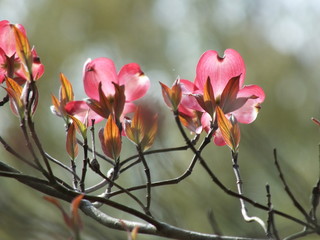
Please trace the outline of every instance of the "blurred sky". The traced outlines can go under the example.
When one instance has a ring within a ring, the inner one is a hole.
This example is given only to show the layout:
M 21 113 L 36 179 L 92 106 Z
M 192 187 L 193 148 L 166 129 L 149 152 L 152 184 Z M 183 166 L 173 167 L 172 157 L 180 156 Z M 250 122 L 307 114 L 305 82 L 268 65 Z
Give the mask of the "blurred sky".
M 266 100 L 255 123 L 247 126 L 241 126 L 242 134 L 240 153 L 248 193 L 262 201 L 265 195 L 263 187 L 266 182 L 277 182 L 277 175 L 274 171 L 272 152 L 273 148 L 277 148 L 290 179 L 294 180 L 303 203 L 308 204 L 309 193 L 305 193 L 300 189 L 311 189 L 318 176 L 318 152 L 319 130 L 311 121 L 311 117 L 320 118 L 319 104 L 320 76 L 319 64 L 320 60 L 320 2 L 316 0 L 249 0 L 245 1 L 233 0 L 141 0 L 105 1 L 67 0 L 63 1 L 33 0 L 24 1 L 14 0 L 0 0 L 0 17 L 15 23 L 22 23 L 26 28 L 31 44 L 34 44 L 46 68 L 46 73 L 38 84 L 41 91 L 41 100 L 36 118 L 40 134 L 59 157 L 63 144 L 54 140 L 64 137 L 63 123 L 50 113 L 50 93 L 57 94 L 59 86 L 59 73 L 63 72 L 73 84 L 77 100 L 86 97 L 82 85 L 82 67 L 87 58 L 108 57 L 114 60 L 118 70 L 125 64 L 131 62 L 138 62 L 146 74 L 150 77 L 152 85 L 145 101 L 161 114 L 163 120 L 158 146 L 169 146 L 178 142 L 183 143 L 176 131 L 167 130 L 173 126 L 170 112 L 162 102 L 161 92 L 158 81 L 170 84 L 179 76 L 185 79 L 193 80 L 195 75 L 195 67 L 202 53 L 210 49 L 217 50 L 222 56 L 225 49 L 232 48 L 238 51 L 244 58 L 247 68 L 246 84 L 256 84 L 262 86 L 266 93 Z M 221 171 L 221 177 L 226 181 L 232 183 L 228 149 L 212 147 L 204 152 L 209 159 L 213 155 L 226 161 L 215 161 L 215 166 L 228 169 Z M 14 125 L 7 126 L 8 122 L 18 124 L 9 112 L 1 109 L 0 135 L 10 136 Z M 275 197 L 283 207 L 281 194 Z M 281 185 L 275 188 L 281 191 Z M 58 130 L 50 132 L 53 128 Z

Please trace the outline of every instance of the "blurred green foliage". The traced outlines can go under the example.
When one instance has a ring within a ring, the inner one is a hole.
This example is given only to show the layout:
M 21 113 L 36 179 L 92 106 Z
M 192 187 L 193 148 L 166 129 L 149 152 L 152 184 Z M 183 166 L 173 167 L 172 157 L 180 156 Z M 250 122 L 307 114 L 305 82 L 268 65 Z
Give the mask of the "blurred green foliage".
M 309 209 L 310 193 L 319 176 L 318 148 L 319 128 L 311 122 L 310 117 L 319 117 L 320 63 L 320 32 L 317 26 L 320 19 L 320 5 L 319 1 L 261 0 L 238 1 L 211 0 L 135 0 L 114 0 L 102 1 L 70 0 L 60 1 L 38 0 L 23 1 L 13 0 L 0 0 L 0 17 L 15 23 L 22 23 L 26 28 L 31 44 L 35 45 L 38 53 L 46 68 L 45 74 L 38 83 L 41 96 L 35 120 L 37 129 L 47 151 L 68 165 L 68 158 L 64 150 L 65 133 L 62 120 L 52 115 L 49 108 L 51 104 L 50 94 L 57 94 L 59 87 L 59 73 L 63 72 L 73 84 L 77 100 L 85 97 L 82 84 L 82 67 L 87 58 L 106 57 L 113 59 L 118 69 L 128 62 L 138 62 L 153 84 L 148 94 L 140 103 L 159 113 L 161 121 L 160 131 L 154 148 L 177 146 L 184 144 L 174 124 L 173 116 L 162 101 L 159 81 L 170 84 L 178 77 L 193 80 L 197 62 L 202 53 L 210 48 L 222 53 L 227 48 L 236 49 L 244 58 L 247 68 L 246 84 L 256 84 L 262 86 L 266 93 L 266 100 L 256 121 L 252 125 L 241 126 L 242 133 L 239 161 L 244 183 L 245 194 L 261 203 L 266 203 L 265 183 L 270 183 L 274 207 L 298 217 L 302 217 L 293 206 L 283 190 L 273 163 L 273 147 L 278 149 L 280 161 L 288 181 L 298 199 L 305 208 Z M 226 195 L 210 181 L 202 169 L 197 165 L 192 175 L 178 185 L 153 189 L 152 211 L 157 218 L 180 227 L 202 232 L 212 232 L 207 214 L 212 211 L 223 234 L 259 237 L 264 236 L 258 225 L 245 223 L 242 219 L 238 200 Z M 69 235 L 57 210 L 42 199 L 42 195 L 12 180 L 0 178 L 0 239 L 10 240 L 15 239 L 66 239 Z M 157 180 L 170 178 L 180 175 L 187 167 L 193 154 L 189 151 L 148 157 L 153 179 Z M 218 148 L 212 144 L 204 152 L 204 157 L 220 178 L 230 189 L 236 189 L 228 147 Z M 18 121 L 5 106 L 0 109 L 0 134 L 12 145 L 25 151 L 24 144 L 21 140 Z M 119 232 L 105 228 L 82 215 L 85 223 L 84 239 L 126 239 L 125 232 Z M 119 180 L 123 186 L 145 182 L 142 167 L 136 167 L 124 175 Z M 277 216 L 276 220 L 279 232 L 287 235 L 302 228 Z M 31 174 L 28 169 L 0 148 L 1 160 Z M 135 152 L 128 141 L 124 141 L 125 147 L 124 158 Z M 267 214 L 249 206 L 249 214 L 256 214 L 266 220 Z M 127 217 L 106 207 L 105 210 L 113 216 Z M 138 240 L 161 238 L 140 235 Z M 92 176 L 89 180 L 92 184 L 99 179 Z M 58 172 L 59 176 L 66 178 L 66 173 Z M 117 197 L 123 203 L 128 200 Z M 142 200 L 145 193 L 141 191 Z

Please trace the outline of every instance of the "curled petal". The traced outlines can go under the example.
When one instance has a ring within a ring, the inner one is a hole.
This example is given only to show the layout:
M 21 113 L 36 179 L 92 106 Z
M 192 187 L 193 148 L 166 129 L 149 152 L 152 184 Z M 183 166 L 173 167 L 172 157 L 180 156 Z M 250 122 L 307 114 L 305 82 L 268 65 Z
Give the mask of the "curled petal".
M 210 50 L 205 52 L 201 57 L 199 61 L 197 66 L 196 73 L 195 85 L 201 90 L 203 90 L 208 77 L 210 78 L 214 93 L 215 97 L 221 95 L 223 90 L 231 78 L 241 75 L 239 81 L 239 86 L 242 87 L 244 80 L 246 71 L 244 62 L 240 54 L 236 51 L 232 49 L 227 49 L 224 53 L 223 57 L 219 56 L 217 51 Z
M 126 101 L 133 101 L 144 96 L 149 88 L 150 86 L 150 81 L 148 77 L 143 73 L 138 64 L 134 63 L 130 63 L 123 66 L 120 71 L 118 76 L 119 78 L 119 85 L 125 85 L 125 91 Z
M 114 89 L 113 82 L 118 84 L 118 80 L 114 63 L 111 59 L 105 58 L 98 58 L 93 60 L 89 59 L 85 64 L 83 77 L 84 87 L 86 93 L 91 99 L 99 100 L 99 92 L 98 90 L 100 81 L 102 84 L 102 90 L 106 96 L 114 94 Z
M 246 86 L 241 89 L 238 93 L 238 99 L 247 99 L 247 100 L 244 105 L 240 108 L 232 112 L 232 113 L 240 123 L 248 124 L 253 122 L 256 118 L 258 113 L 261 108 L 261 104 L 264 100 L 265 98 L 265 94 L 261 87 L 254 85 L 249 85 L 251 86 Z

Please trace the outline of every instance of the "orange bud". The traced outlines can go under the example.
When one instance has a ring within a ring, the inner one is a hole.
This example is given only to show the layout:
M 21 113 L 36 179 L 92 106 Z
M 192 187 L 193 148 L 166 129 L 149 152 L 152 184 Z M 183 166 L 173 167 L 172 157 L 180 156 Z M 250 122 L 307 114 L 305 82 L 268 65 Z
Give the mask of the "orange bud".
M 60 73 L 61 88 L 60 89 L 60 102 L 63 102 L 65 106 L 66 103 L 74 100 L 74 96 L 72 84 L 69 81 L 65 76 L 63 73 Z
M 29 73 L 25 75 L 28 76 L 29 76 L 29 80 L 31 80 L 32 70 L 32 64 L 33 62 L 32 53 L 29 42 L 27 37 L 16 25 L 12 25 L 12 26 L 14 30 L 16 42 L 16 51 L 21 61 L 25 67 L 25 70 Z
M 87 125 L 83 123 L 78 119 L 75 117 L 71 115 L 68 115 L 72 120 L 75 124 L 75 127 L 76 125 L 78 131 L 79 131 L 83 138 L 84 139 L 88 138 L 87 137 Z
M 231 121 L 226 117 L 222 110 L 218 105 L 216 108 L 217 120 L 218 126 L 220 130 L 224 140 L 229 147 L 230 147 L 233 152 L 237 152 L 239 147 L 240 139 L 240 130 L 239 125 L 234 117 L 235 116 L 231 116 Z
M 70 124 L 67 134 L 66 145 L 66 149 L 69 155 L 73 160 L 77 157 L 78 153 L 78 146 L 76 136 L 76 131 L 75 122 L 72 122 L 72 124 Z
M 16 116 L 20 116 L 21 119 L 24 115 L 24 112 L 25 108 L 23 103 L 22 96 L 23 88 L 15 81 L 11 78 L 7 77 L 5 79 L 7 88 L 4 88 L 7 92 L 9 96 L 10 102 L 10 107 L 12 111 Z
M 152 125 L 148 128 L 147 128 L 143 139 L 141 143 L 141 147 L 142 151 L 146 151 L 147 150 L 152 146 L 155 139 L 156 134 L 158 129 L 158 119 L 157 115 L 153 117 Z
M 179 105 L 181 101 L 182 95 L 182 91 L 179 78 L 174 83 L 171 88 L 160 82 L 160 84 L 162 88 L 162 93 L 164 100 L 168 107 L 172 109 L 173 111 L 177 110 Z
M 157 120 L 157 116 L 153 116 L 155 117 L 150 122 L 150 117 L 146 118 L 143 114 L 140 107 L 138 107 L 134 115 L 132 120 L 126 120 L 125 125 L 125 129 L 126 135 L 131 141 L 137 145 L 140 145 L 142 151 L 145 151 L 151 147 L 154 141 L 158 127 Z
M 144 135 L 144 131 L 143 126 L 142 116 L 140 107 L 138 107 L 135 112 L 133 117 L 131 121 L 127 120 L 125 124 L 125 129 L 127 137 L 133 142 L 137 145 L 139 145 L 143 139 Z
M 109 157 L 115 160 L 115 162 L 119 158 L 121 150 L 121 135 L 119 129 L 111 115 L 110 114 L 106 124 L 104 130 L 99 132 L 99 136 L 103 152 Z
M 53 95 L 51 95 L 51 98 L 53 106 L 51 106 L 51 109 L 54 114 L 58 116 L 62 116 L 60 105 L 60 103 L 58 99 Z

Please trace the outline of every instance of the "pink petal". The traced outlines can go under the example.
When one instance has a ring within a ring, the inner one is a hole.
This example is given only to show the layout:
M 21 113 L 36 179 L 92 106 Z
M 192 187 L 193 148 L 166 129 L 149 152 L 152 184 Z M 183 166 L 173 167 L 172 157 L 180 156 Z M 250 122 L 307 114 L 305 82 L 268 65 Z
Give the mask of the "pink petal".
M 201 118 L 201 123 L 203 127 L 203 129 L 207 132 L 209 132 L 210 131 L 212 118 L 211 117 L 208 113 L 205 112 L 205 114 L 204 112 Z
M 188 80 L 182 79 L 180 80 L 182 91 L 182 98 L 180 104 L 181 105 L 187 108 L 203 112 L 204 111 L 199 104 L 195 98 L 192 94 L 197 93 L 198 91 L 197 87 L 191 82 Z
M 203 129 L 207 132 L 209 132 L 211 128 L 210 126 L 211 124 L 212 119 L 210 115 L 208 113 L 204 113 L 202 116 L 201 121 L 201 125 L 202 123 Z M 213 139 L 214 143 L 218 146 L 222 146 L 226 145 L 226 144 L 221 133 L 220 129 L 217 129 L 214 134 Z
M 97 123 L 103 120 L 104 118 L 90 109 L 88 105 L 87 105 L 85 101 L 71 101 L 66 104 L 65 109 L 67 113 L 75 117 L 81 121 L 83 123 L 85 123 L 87 120 L 88 122 L 89 127 L 93 121 L 90 120 L 95 119 L 95 123 Z
M 6 69 L 2 67 L 5 63 L 6 65 L 6 57 L 5 53 L 0 46 L 0 83 L 4 82 L 5 76 L 7 73 Z
M 260 109 L 260 104 L 264 101 L 265 97 L 265 94 L 262 88 L 256 85 L 249 85 L 251 86 L 246 86 L 239 91 L 238 96 L 240 98 L 249 98 L 243 106 L 237 110 L 233 112 L 232 113 L 240 123 L 243 123 L 248 124 L 254 121 L 255 120 Z
M 140 98 L 145 95 L 150 86 L 150 81 L 148 77 L 142 72 L 139 65 L 135 63 L 131 63 L 123 66 L 120 71 L 118 76 L 119 78 L 119 85 L 125 85 L 125 91 L 126 101 L 133 101 Z
M 197 88 L 191 81 L 183 79 L 180 79 L 180 80 L 182 91 L 185 94 L 192 94 L 196 92 L 197 90 Z
M 203 129 L 201 124 L 199 120 L 199 116 L 201 115 L 197 115 L 196 111 L 192 110 L 193 109 L 186 108 L 182 105 L 180 104 L 178 109 L 180 114 L 180 116 L 184 118 L 186 122 L 184 124 L 189 130 L 197 134 L 199 134 L 201 133 Z
M 84 88 L 87 95 L 89 97 L 96 100 L 99 100 L 99 95 L 98 88 L 100 81 L 102 84 L 102 89 L 106 96 L 115 94 L 114 87 L 112 83 L 113 82 L 118 84 L 118 80 L 115 66 L 112 60 L 107 58 L 101 58 L 103 57 L 92 60 L 90 59 L 85 63 L 83 76 Z
M 127 114 L 135 112 L 136 108 L 135 104 L 131 103 L 125 103 L 124 109 L 120 118 L 121 123 L 122 122 Z
M 246 71 L 244 62 L 240 54 L 236 51 L 232 49 L 228 49 L 224 52 L 224 56 L 220 57 L 216 51 L 212 50 L 206 51 L 201 57 L 199 61 L 197 66 L 196 73 L 195 85 L 201 90 L 203 90 L 206 81 L 209 76 L 214 92 L 214 96 L 219 96 L 231 78 L 241 75 L 240 77 L 239 86 L 242 87 L 244 80 Z
M 44 66 L 40 61 L 40 59 L 35 49 L 32 49 L 33 62 L 32 67 L 32 71 L 34 79 L 37 80 L 43 75 L 44 71 Z
M 214 143 L 218 146 L 222 146 L 226 145 L 226 142 L 225 142 L 221 133 L 220 129 L 217 129 L 214 135 Z
M 0 46 L 9 58 L 10 57 L 16 52 L 16 44 L 15 35 L 12 27 L 10 26 L 12 25 L 9 21 L 5 20 L 1 21 L 0 22 Z M 19 24 L 16 24 L 16 27 L 20 30 L 26 35 L 26 32 L 23 26 Z

